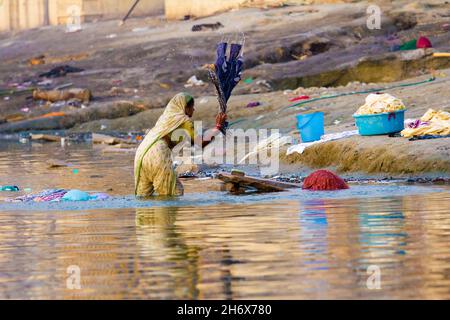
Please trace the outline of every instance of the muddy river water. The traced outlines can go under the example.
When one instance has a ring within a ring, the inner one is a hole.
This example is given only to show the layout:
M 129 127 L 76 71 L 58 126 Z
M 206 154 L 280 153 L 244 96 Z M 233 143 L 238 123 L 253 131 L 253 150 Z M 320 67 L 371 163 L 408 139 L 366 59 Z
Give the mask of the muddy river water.
M 218 191 L 191 193 L 180 199 L 160 199 L 149 201 L 138 201 L 133 198 L 132 154 L 116 154 L 104 153 L 87 145 L 62 147 L 50 144 L 36 144 L 0 143 L 0 185 L 17 185 L 28 192 L 37 192 L 47 188 L 66 188 L 106 192 L 113 196 L 111 200 L 82 203 L 55 203 L 47 204 L 7 203 L 3 200 L 23 193 L 0 192 L 0 299 L 20 299 L 123 299 L 254 299 L 385 298 L 390 299 L 409 298 L 450 299 L 450 195 L 448 187 L 415 185 L 353 185 L 350 190 L 320 193 L 297 190 L 282 193 L 230 196 Z M 49 158 L 66 161 L 71 166 L 48 170 L 46 162 Z

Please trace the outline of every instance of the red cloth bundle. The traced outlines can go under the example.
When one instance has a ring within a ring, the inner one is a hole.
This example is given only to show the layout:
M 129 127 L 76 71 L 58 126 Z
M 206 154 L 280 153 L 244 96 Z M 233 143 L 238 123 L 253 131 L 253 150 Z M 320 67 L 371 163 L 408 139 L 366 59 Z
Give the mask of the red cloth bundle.
M 341 178 L 332 172 L 327 170 L 317 170 L 309 175 L 304 181 L 302 189 L 318 191 L 316 190 L 333 190 L 348 189 L 349 187 L 345 181 Z

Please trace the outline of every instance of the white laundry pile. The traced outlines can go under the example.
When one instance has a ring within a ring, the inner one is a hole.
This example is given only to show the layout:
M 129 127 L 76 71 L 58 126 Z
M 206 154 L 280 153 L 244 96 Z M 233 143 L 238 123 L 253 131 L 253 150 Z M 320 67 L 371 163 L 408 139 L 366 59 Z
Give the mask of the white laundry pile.
M 306 148 L 307 148 L 313 145 L 326 142 L 340 139 L 358 134 L 358 130 L 353 130 L 351 131 L 347 131 L 336 133 L 326 134 L 322 136 L 320 140 L 311 142 L 298 144 L 293 146 L 289 147 L 286 154 L 289 155 L 295 152 L 302 154 Z
M 381 94 L 370 94 L 366 97 L 365 104 L 358 109 L 355 115 L 367 115 L 385 113 L 389 112 L 393 112 L 406 109 L 405 106 L 401 100 L 387 93 Z

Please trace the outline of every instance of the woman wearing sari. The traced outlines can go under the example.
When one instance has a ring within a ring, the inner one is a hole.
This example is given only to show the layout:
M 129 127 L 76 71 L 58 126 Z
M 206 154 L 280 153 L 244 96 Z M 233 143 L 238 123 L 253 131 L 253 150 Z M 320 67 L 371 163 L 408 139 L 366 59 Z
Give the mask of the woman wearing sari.
M 172 150 L 177 143 L 172 141 L 171 136 L 172 132 L 178 129 L 185 129 L 193 142 L 194 140 L 194 127 L 191 118 L 194 112 L 194 98 L 190 95 L 186 93 L 179 93 L 172 98 L 153 128 L 148 133 L 136 151 L 134 168 L 135 182 L 135 195 L 139 197 L 148 197 L 155 193 L 165 196 L 182 195 L 184 192 L 182 184 L 179 181 L 173 168 L 172 155 Z M 225 129 L 224 126 L 227 116 L 223 113 L 219 113 L 216 118 L 216 126 L 213 130 L 212 135 L 202 143 L 202 147 L 204 147 L 213 140 L 213 137 Z

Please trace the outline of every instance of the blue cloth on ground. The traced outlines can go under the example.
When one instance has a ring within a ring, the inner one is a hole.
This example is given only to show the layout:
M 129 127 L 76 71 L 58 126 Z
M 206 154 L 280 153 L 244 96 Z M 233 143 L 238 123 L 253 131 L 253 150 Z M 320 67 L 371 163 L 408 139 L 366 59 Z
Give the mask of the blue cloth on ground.
M 69 191 L 62 197 L 62 200 L 67 201 L 87 201 L 91 198 L 89 194 L 85 192 L 78 190 L 74 189 Z

